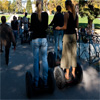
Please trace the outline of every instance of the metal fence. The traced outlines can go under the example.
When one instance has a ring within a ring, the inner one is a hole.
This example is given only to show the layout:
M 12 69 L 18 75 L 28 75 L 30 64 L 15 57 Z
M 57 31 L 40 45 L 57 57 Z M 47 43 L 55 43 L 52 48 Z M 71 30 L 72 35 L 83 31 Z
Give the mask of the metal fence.
M 81 58 L 89 62 L 89 64 L 92 64 L 100 60 L 100 35 L 93 35 L 79 34 L 79 40 L 77 42 L 77 55 L 79 58 L 80 60 Z M 54 44 L 55 43 L 54 39 L 54 35 L 52 34 L 53 35 L 49 34 L 48 34 L 47 38 L 49 44 L 50 43 Z
M 100 60 L 100 35 L 93 35 L 79 34 L 79 39 L 77 43 L 77 56 L 80 58 L 87 60 L 89 63 L 90 64 L 92 64 Z

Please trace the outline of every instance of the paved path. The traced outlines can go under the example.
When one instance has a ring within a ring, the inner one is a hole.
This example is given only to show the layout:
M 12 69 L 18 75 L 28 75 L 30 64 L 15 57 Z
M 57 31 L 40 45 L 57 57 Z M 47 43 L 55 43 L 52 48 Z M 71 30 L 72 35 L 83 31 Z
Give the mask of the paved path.
M 25 80 L 25 74 L 28 70 L 32 72 L 33 72 L 33 57 L 32 52 L 31 45 L 26 44 L 20 45 L 20 43 L 18 43 L 15 52 L 12 48 L 10 54 L 10 60 L 8 68 L 5 64 L 4 59 L 4 52 L 1 54 L 0 55 L 0 89 L 0 100 L 12 100 L 10 99 L 17 100 L 28 100 L 27 95 L 26 97 Z M 87 99 L 87 100 L 91 99 L 96 100 L 100 100 L 100 73 L 97 72 L 92 66 L 88 66 L 88 64 L 86 62 L 82 61 L 83 75 L 83 81 L 79 85 L 72 87 L 62 89 L 64 90 L 59 90 L 56 86 L 55 92 L 52 94 L 43 94 L 38 96 L 34 96 L 33 99 L 66 99 L 66 100 L 70 99 L 83 99 L 81 100 Z M 48 49 L 49 50 L 53 51 L 53 45 L 51 44 Z M 78 61 L 80 62 L 79 59 Z
M 16 16 L 18 20 L 18 15 L 16 14 L 12 14 L 7 22 L 7 23 L 11 23 L 12 19 L 13 21 L 13 16 Z

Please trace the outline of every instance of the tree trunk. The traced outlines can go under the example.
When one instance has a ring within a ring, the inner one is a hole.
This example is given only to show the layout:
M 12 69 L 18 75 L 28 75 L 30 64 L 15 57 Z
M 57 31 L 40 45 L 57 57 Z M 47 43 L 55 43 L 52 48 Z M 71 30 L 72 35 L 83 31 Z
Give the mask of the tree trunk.
M 92 26 L 92 22 L 94 21 L 88 18 L 88 26 L 89 24 L 91 28 Z
M 92 33 L 92 26 L 93 20 L 92 20 L 88 18 L 88 22 L 89 32 L 90 36 Z

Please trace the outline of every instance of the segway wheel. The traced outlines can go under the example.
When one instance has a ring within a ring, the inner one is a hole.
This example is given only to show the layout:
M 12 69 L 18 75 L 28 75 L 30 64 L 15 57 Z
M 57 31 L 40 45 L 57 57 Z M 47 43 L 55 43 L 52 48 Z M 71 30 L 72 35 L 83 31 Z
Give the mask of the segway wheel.
M 66 82 L 64 74 L 64 71 L 59 67 L 55 67 L 54 72 L 54 77 L 56 81 L 56 84 L 59 89 L 61 89 L 65 87 Z
M 48 82 L 49 88 L 48 92 L 51 93 L 53 93 L 55 89 L 55 82 L 54 78 L 53 71 L 54 70 L 50 69 L 48 71 Z
M 81 65 L 78 63 L 77 64 L 77 65 L 75 73 L 76 77 L 75 78 L 75 83 L 77 84 L 81 82 L 83 78 L 83 73 Z
M 32 92 L 32 74 L 30 72 L 26 72 L 26 93 L 28 98 L 31 98 Z
M 48 55 L 48 64 L 50 68 L 54 68 L 55 64 L 55 60 L 54 55 L 52 52 L 49 52 Z

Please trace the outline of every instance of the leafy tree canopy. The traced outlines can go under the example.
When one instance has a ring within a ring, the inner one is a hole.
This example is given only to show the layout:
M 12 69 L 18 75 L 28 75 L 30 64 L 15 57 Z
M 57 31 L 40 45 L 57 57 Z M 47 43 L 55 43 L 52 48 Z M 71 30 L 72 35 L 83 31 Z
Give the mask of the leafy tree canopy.
M 26 7 L 27 13 L 32 13 L 32 5 L 31 0 L 27 0 L 27 4 Z
M 94 20 L 96 17 L 97 19 L 97 17 L 100 13 L 100 0 L 79 0 L 79 13 L 81 17 L 87 16 L 89 20 Z

